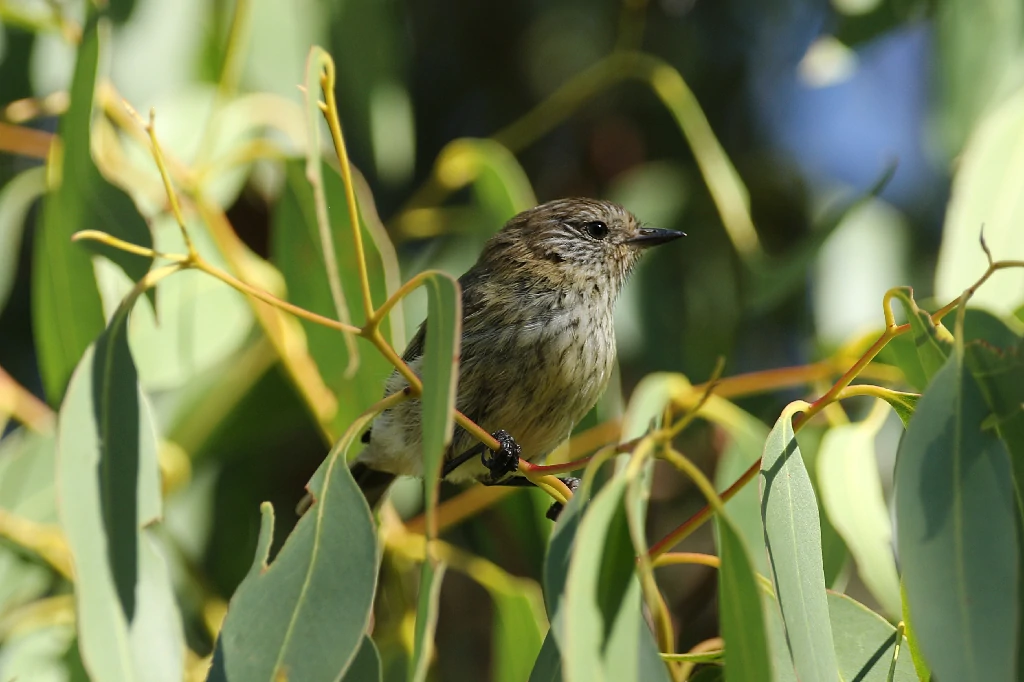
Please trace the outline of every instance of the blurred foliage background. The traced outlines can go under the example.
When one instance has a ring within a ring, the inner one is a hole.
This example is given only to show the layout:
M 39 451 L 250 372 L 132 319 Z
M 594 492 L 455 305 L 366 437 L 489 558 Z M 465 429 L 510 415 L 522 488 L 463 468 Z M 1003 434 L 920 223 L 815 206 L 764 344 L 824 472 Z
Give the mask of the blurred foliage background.
M 687 231 L 689 239 L 649 255 L 617 306 L 620 377 L 581 429 L 616 418 L 633 386 L 650 371 L 678 371 L 696 383 L 707 379 L 722 356 L 726 375 L 813 363 L 881 328 L 881 297 L 890 286 L 913 285 L 918 301 L 955 296 L 985 269 L 977 238 L 982 223 L 996 258 L 1024 258 L 1024 6 L 1017 0 L 724 0 L 473 2 L 337 1 L 109 0 L 113 26 L 101 63 L 92 151 L 108 180 L 129 190 L 164 251 L 176 249 L 177 227 L 165 216 L 158 177 L 144 147 L 111 141 L 127 136 L 115 113 L 122 97 L 143 113 L 155 106 L 161 141 L 212 205 L 221 208 L 245 246 L 233 253 L 194 208 L 189 228 L 214 262 L 248 271 L 298 304 L 331 313 L 315 275 L 320 253 L 306 233 L 304 166 L 304 144 L 301 84 L 309 45 L 323 44 L 338 65 L 337 98 L 350 152 L 397 252 L 402 280 L 430 266 L 459 275 L 472 263 L 484 240 L 516 212 L 547 199 L 580 194 L 616 199 L 652 225 Z M 242 296 L 210 278 L 190 271 L 161 284 L 158 327 L 151 308 L 137 313 L 132 348 L 164 438 L 167 535 L 190 648 L 205 656 L 224 605 L 252 562 L 262 500 L 275 503 L 278 545 L 296 520 L 293 510 L 329 444 L 361 410 L 378 398 L 389 366 L 365 347 L 356 381 L 343 377 L 350 358 L 341 337 L 304 325 L 309 350 L 337 402 L 327 416 L 312 414 Z M 28 218 L 9 211 L 0 220 L 0 365 L 14 380 L 55 407 L 59 400 L 40 373 L 32 311 L 33 251 L 41 215 L 33 203 L 48 142 L 24 132 L 54 133 L 67 98 L 84 10 L 81 2 L 0 0 L 0 188 L 23 198 Z M 41 595 L 66 595 L 69 587 L 32 554 L 5 540 L 0 562 L 0 596 L 0 678 L 36 665 L 53 679 L 66 679 L 62 658 L 72 636 L 65 621 L 17 631 L 9 615 Z M 631 74 L 624 56 L 641 51 L 681 74 L 747 189 L 755 240 L 731 237 L 678 120 L 658 95 L 658 80 Z M 550 524 L 543 518 L 547 497 L 521 490 L 443 534 L 446 539 L 528 580 L 538 581 Z M 440 597 L 436 680 L 490 679 L 494 657 L 503 657 L 490 598 L 477 582 L 450 570 Z M 680 651 L 717 634 L 715 574 L 701 567 L 669 567 L 658 578 L 676 621 Z M 416 591 L 401 557 L 383 561 L 376 634 L 389 679 L 405 678 L 406 615 Z M 666 467 L 653 487 L 648 535 L 659 539 L 704 502 L 692 485 Z M 727 438 L 700 422 L 683 433 L 678 446 L 723 484 L 739 473 L 716 470 Z M 874 607 L 837 532 L 824 527 L 826 580 Z M 1021 303 L 1024 278 L 1000 272 L 975 302 L 1008 313 Z M 769 424 L 803 389 L 742 399 L 740 405 Z M 124 274 L 98 260 L 99 291 L 108 315 L 129 286 Z M 877 436 L 883 471 L 890 471 L 901 425 L 892 415 Z M 419 487 L 410 483 L 398 486 L 392 500 L 406 519 L 420 512 Z M 404 308 L 404 330 L 413 330 L 425 314 L 425 297 L 413 296 Z M 327 173 L 332 219 L 343 220 L 340 180 Z M 695 551 L 712 551 L 712 532 L 706 525 L 690 542 Z M 386 267 L 372 260 L 371 273 L 382 301 Z M 394 319 L 388 332 L 399 347 L 406 333 Z M 2 448 L 23 435 L 8 427 Z M 260 270 L 252 254 L 276 268 Z

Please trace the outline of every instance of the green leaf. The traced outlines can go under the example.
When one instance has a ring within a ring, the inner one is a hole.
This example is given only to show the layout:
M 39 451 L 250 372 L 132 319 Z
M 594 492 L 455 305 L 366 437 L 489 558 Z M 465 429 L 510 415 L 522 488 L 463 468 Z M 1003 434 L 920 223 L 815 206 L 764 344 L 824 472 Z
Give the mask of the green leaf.
M 880 352 L 877 357 L 878 361 L 896 366 L 903 374 L 909 386 L 919 391 L 923 390 L 929 383 L 919 360 L 915 341 L 911 334 L 904 334 L 891 339 Z
M 534 661 L 541 651 L 545 633 L 542 628 L 545 624 L 542 609 L 542 596 L 535 583 L 530 582 L 536 596 L 534 597 L 524 589 L 518 592 L 503 592 L 491 589 L 495 615 L 492 654 L 493 659 L 492 678 L 495 682 L 521 682 L 529 677 Z
M 413 682 L 422 682 L 426 680 L 434 648 L 434 634 L 436 629 L 440 591 L 446 566 L 443 562 L 436 562 L 427 557 L 422 566 L 419 590 L 413 654 L 410 660 L 410 670 L 409 679 Z
M 423 284 L 427 291 L 428 313 L 426 323 L 424 358 L 421 365 L 423 392 L 420 398 L 422 406 L 422 438 L 423 464 L 428 534 L 433 525 L 431 520 L 437 501 L 437 484 L 440 476 L 444 453 L 452 437 L 461 335 L 462 315 L 460 291 L 458 282 L 446 273 L 434 272 L 425 277 Z
M 43 200 L 41 231 L 35 242 L 33 261 L 33 320 L 40 368 L 46 393 L 51 403 L 58 403 L 68 378 L 87 347 L 104 328 L 104 318 L 94 276 L 89 249 L 119 264 L 132 279 L 137 280 L 149 269 L 150 260 L 95 244 L 85 246 L 71 242 L 71 235 L 83 229 L 100 229 L 122 239 L 147 247 L 153 245 L 149 230 L 128 196 L 102 178 L 92 161 L 90 149 L 93 96 L 100 50 L 98 21 L 94 13 L 86 22 L 70 90 L 70 106 L 59 125 L 62 153 L 51 160 L 50 173 L 60 177 L 60 185 Z
M 285 279 L 290 303 L 332 318 L 337 317 L 325 268 L 312 187 L 306 178 L 304 161 L 292 160 L 285 165 L 286 179 L 280 202 L 275 208 L 271 235 L 271 257 Z M 337 407 L 330 422 L 339 434 L 360 414 L 380 398 L 382 384 L 393 368 L 378 352 L 362 352 L 355 377 L 345 376 L 350 362 L 350 352 L 339 332 L 305 320 L 300 320 L 306 336 L 309 353 L 315 362 L 325 383 L 337 398 Z M 322 172 L 325 197 L 329 205 L 335 208 L 329 216 L 342 290 L 347 301 L 360 300 L 361 293 L 353 234 L 347 211 L 341 209 L 346 205 L 344 186 L 338 173 L 329 167 L 324 167 Z M 380 253 L 374 248 L 367 226 L 361 225 L 371 291 L 376 301 L 383 301 L 388 294 Z M 359 305 L 352 313 L 354 324 L 365 324 L 365 314 Z M 390 334 L 392 314 L 381 325 L 386 337 Z
M 494 221 L 495 226 L 499 226 L 515 215 L 536 205 L 537 201 L 527 177 L 515 156 L 502 144 L 493 140 L 464 138 L 449 143 L 438 156 L 436 172 L 443 178 L 446 186 L 459 187 L 471 184 L 477 202 L 483 207 L 488 218 Z
M 821 442 L 825 434 L 825 429 L 812 424 L 802 430 L 797 439 L 808 477 L 812 483 L 817 503 L 821 537 L 823 569 L 826 588 L 833 588 L 845 578 L 849 561 L 849 551 L 842 537 L 831 523 L 821 501 L 821 494 L 817 487 L 817 465 Z
M 1009 453 L 1014 476 L 1017 502 L 1021 519 L 1024 523 L 1024 340 L 1006 347 L 998 348 L 983 342 L 970 343 L 965 346 L 965 361 L 980 389 L 983 399 L 992 413 L 995 429 Z
M 89 156 L 89 131 L 99 50 L 96 22 L 94 17 L 84 30 L 71 87 L 69 109 L 60 121 L 59 134 L 63 142 L 63 183 L 44 199 L 40 224 L 34 245 L 32 295 L 33 321 L 38 359 L 44 387 L 51 404 L 59 403 L 68 378 L 87 347 L 104 327 L 103 313 L 93 277 L 91 258 L 83 247 L 71 243 L 71 235 L 82 227 L 81 216 L 86 202 L 77 177 L 70 170 L 83 164 L 81 159 Z
M 36 628 L 31 627 L 12 632 L 5 637 L 0 662 L 0 679 L 7 681 L 58 682 L 71 682 L 82 678 L 72 678 L 63 660 L 69 649 L 75 646 L 73 625 L 61 623 Z
M 917 351 L 917 359 L 926 380 L 930 381 L 942 366 L 952 351 L 953 337 L 942 324 L 936 324 L 932 321 L 930 313 L 919 308 L 913 297 L 913 291 L 908 287 L 901 287 L 894 290 L 893 297 L 902 302 L 910 327 L 910 333 Z
M 718 583 L 719 609 L 722 636 L 725 642 L 725 664 L 730 675 L 735 679 L 755 682 L 771 680 L 771 662 L 769 657 L 764 615 L 761 606 L 760 590 L 747 549 L 740 534 L 728 517 L 720 515 L 716 519 L 721 564 Z
M 898 578 L 892 543 L 891 521 L 884 498 L 875 453 L 874 440 L 881 422 L 876 419 L 832 428 L 826 432 L 818 454 L 816 469 L 822 503 L 830 520 L 845 542 L 857 565 L 859 575 L 871 593 L 888 614 L 895 617 L 901 613 Z
M 828 603 L 841 679 L 868 682 L 886 682 L 893 658 L 896 639 L 896 629 L 882 617 L 846 595 L 828 592 Z M 906 639 L 904 637 L 894 673 L 893 682 L 917 682 Z
M 916 637 L 916 632 L 913 624 L 914 620 L 910 612 L 905 589 L 905 583 L 901 580 L 900 588 L 902 608 L 902 617 L 905 627 L 905 636 L 907 643 L 907 647 L 912 660 L 913 666 L 918 678 L 922 682 L 929 682 L 931 678 L 931 673 L 920 651 L 919 644 Z
M 667 679 L 667 671 L 659 656 L 652 635 L 641 614 L 640 584 L 635 575 L 635 560 L 624 507 L 624 496 L 628 479 L 621 472 L 612 478 L 591 502 L 578 527 L 566 576 L 564 600 L 559 636 L 565 680 L 591 680 L 595 679 L 638 680 Z
M 32 521 L 49 524 L 58 522 L 56 487 L 56 443 L 54 434 L 38 434 L 23 428 L 6 435 L 0 443 L 0 507 Z
M 1017 593 L 1018 547 L 1009 539 L 1015 537 L 1013 486 L 1006 450 L 995 432 L 981 426 L 989 411 L 976 384 L 964 365 L 961 350 L 951 355 L 920 400 L 919 406 L 901 443 L 895 474 L 898 548 L 907 595 L 922 653 L 938 679 L 1011 680 L 1015 675 L 1019 601 Z
M 314 682 L 336 680 L 347 670 L 359 651 L 370 616 L 377 578 L 377 541 L 369 508 L 345 463 L 347 450 L 373 417 L 357 420 L 330 452 L 322 477 L 314 477 L 309 488 L 315 501 L 311 509 L 301 517 L 272 564 L 267 565 L 273 526 L 273 511 L 269 503 L 263 504 L 260 537 L 252 567 L 232 598 L 217 644 L 208 680 L 250 682 L 276 682 L 283 673 L 290 679 Z
M 372 639 L 368 636 L 364 636 L 362 643 L 354 659 L 342 677 L 340 682 L 380 682 L 382 678 L 382 668 L 380 656 Z
M 13 287 L 17 271 L 22 235 L 27 215 L 33 204 L 46 190 L 46 175 L 44 167 L 36 167 L 22 172 L 7 182 L 0 191 L 0 312 L 4 309 Z
M 1019 342 L 1024 333 L 1024 325 L 1014 317 L 1010 316 L 1002 318 L 986 310 L 970 307 L 964 311 L 963 332 L 963 340 L 965 344 L 978 340 L 999 347 L 1007 347 L 1012 346 Z
M 920 395 L 915 393 L 911 393 L 896 391 L 885 389 L 877 395 L 887 402 L 900 419 L 903 424 L 904 428 L 906 428 L 916 408 Z
M 1024 160 L 1024 86 L 1019 88 L 999 106 L 988 112 L 971 135 L 959 160 L 943 229 L 943 237 L 935 274 L 935 292 L 942 300 L 951 300 L 959 296 L 983 274 L 988 266 L 987 257 L 979 242 L 981 234 L 995 260 L 1024 260 L 1024 241 L 1020 237 L 1021 226 L 1024 222 L 1024 204 L 1015 178 Z M 1024 270 L 1016 268 L 996 273 L 990 282 L 978 289 L 972 298 L 972 304 L 986 308 L 999 315 L 1009 314 L 1022 303 L 1024 287 Z M 971 23 L 968 17 L 975 15 L 994 19 L 996 14 L 1011 13 L 1021 15 L 1021 5 L 1013 0 L 997 0 L 988 11 L 976 12 L 969 0 L 955 0 L 949 4 L 956 6 L 963 22 Z M 986 48 L 1002 34 L 1010 17 L 998 17 L 999 28 L 993 27 L 993 35 L 979 39 L 978 47 Z M 965 74 L 966 78 L 986 80 L 992 76 L 988 71 L 981 69 Z M 975 106 L 980 103 L 973 99 L 969 105 Z
M 184 387 L 195 379 L 211 379 L 213 370 L 226 361 L 233 359 L 251 337 L 254 313 L 245 297 L 223 283 L 199 271 L 187 270 L 161 280 L 156 287 L 159 293 L 155 310 L 150 299 L 141 300 L 132 312 L 132 323 L 129 328 L 129 341 L 143 387 L 150 392 L 165 391 Z M 105 310 L 113 310 L 133 286 L 131 280 L 117 267 L 101 259 L 95 263 L 95 272 Z M 193 244 L 202 257 L 215 267 L 230 269 L 210 235 L 209 228 L 198 219 L 189 219 L 186 224 Z M 164 215 L 153 220 L 153 231 L 158 250 L 169 253 L 183 253 L 185 248 L 180 229 L 172 216 Z
M 896 629 L 886 620 L 863 605 L 844 595 L 829 591 L 827 597 L 830 621 L 835 642 L 836 658 L 842 680 L 862 682 L 888 682 L 888 675 L 892 664 L 896 639 Z M 776 672 L 775 677 L 776 682 L 797 682 L 786 644 L 785 633 L 777 602 L 767 595 L 765 601 L 769 614 L 768 620 Z M 918 682 L 904 637 L 894 671 L 893 682 Z
M 731 485 L 752 465 L 760 460 L 769 431 L 764 423 L 730 402 L 712 395 L 701 414 L 725 430 L 730 440 L 719 461 L 714 480 L 717 492 L 722 493 Z M 754 569 L 758 574 L 769 575 L 769 569 L 758 489 L 751 485 L 747 485 L 739 490 L 725 505 L 726 510 L 733 522 L 733 527 L 741 536 L 749 549 Z
M 423 279 L 428 298 L 428 316 L 426 322 L 424 357 L 421 366 L 423 389 L 420 399 L 422 407 L 422 444 L 427 537 L 433 537 L 435 525 L 434 515 L 438 499 L 438 488 L 445 451 L 452 438 L 462 321 L 461 300 L 457 280 L 443 273 L 431 273 Z M 414 655 L 410 663 L 410 679 L 420 682 L 426 679 L 437 620 L 437 606 L 445 564 L 436 564 L 428 552 L 422 568 L 417 611 Z
M 563 679 L 562 675 L 561 658 L 557 643 L 552 631 L 548 630 L 529 677 L 529 682 L 559 682 Z
M 153 418 L 139 387 L 127 340 L 128 313 L 135 299 L 129 297 L 116 312 L 107 330 L 87 350 L 71 378 L 59 415 L 57 443 L 57 479 L 61 523 L 74 560 L 78 635 L 83 662 L 95 678 L 107 680 L 181 680 L 183 672 L 184 636 L 168 569 L 152 525 L 161 517 L 161 495 L 157 459 L 157 438 Z
M 773 582 L 785 624 L 787 639 L 797 672 L 801 679 L 826 681 L 838 678 L 837 665 L 828 613 L 822 558 L 821 534 L 816 498 L 793 431 L 792 416 L 801 404 L 795 402 L 785 409 L 769 435 L 762 458 L 760 487 L 762 518 Z
M 1006 95 L 1007 86 L 1019 83 L 1022 50 L 1024 35 L 1024 8 L 1014 0 L 996 0 L 982 7 L 968 0 L 951 0 L 935 7 L 935 69 L 938 101 L 935 109 L 938 139 L 951 159 L 961 152 L 966 139 L 968 154 L 977 136 L 976 129 L 985 127 L 988 118 L 981 118 Z M 1012 148 L 1012 140 L 1003 140 L 1009 154 Z M 1003 177 L 995 172 L 991 178 Z

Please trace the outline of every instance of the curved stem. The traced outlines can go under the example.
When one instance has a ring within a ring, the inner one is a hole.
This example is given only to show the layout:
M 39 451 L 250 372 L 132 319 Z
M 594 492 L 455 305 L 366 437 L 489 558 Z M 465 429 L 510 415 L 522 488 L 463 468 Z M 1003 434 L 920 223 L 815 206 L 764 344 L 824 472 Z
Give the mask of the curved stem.
M 326 327 L 349 333 L 360 334 L 360 328 L 334 320 L 289 303 L 263 290 L 248 284 L 228 273 L 210 264 L 201 257 L 191 262 L 189 266 L 216 278 L 235 289 L 272 306 L 288 312 L 296 316 Z
M 336 77 L 334 61 L 328 57 L 324 61 L 324 73 L 321 78 L 321 85 L 325 98 L 324 113 L 340 163 L 340 167 L 355 247 L 357 271 L 359 276 L 366 318 L 372 319 L 374 312 L 361 229 L 350 164 L 339 118 L 334 90 Z
M 722 563 L 718 556 L 700 553 L 686 552 L 675 552 L 663 554 L 654 559 L 653 564 L 656 567 L 660 567 L 672 565 L 701 565 L 718 569 Z

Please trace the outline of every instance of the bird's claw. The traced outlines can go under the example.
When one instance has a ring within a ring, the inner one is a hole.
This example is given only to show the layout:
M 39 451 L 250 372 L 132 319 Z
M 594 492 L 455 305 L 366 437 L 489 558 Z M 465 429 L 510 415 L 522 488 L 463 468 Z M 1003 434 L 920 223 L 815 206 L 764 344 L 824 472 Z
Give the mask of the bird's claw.
M 554 502 L 548 510 L 545 517 L 552 521 L 557 521 L 564 507 L 563 502 Z M 580 479 L 575 477 L 559 478 L 569 489 L 571 493 L 575 494 L 580 486 Z
M 481 462 L 490 472 L 492 481 L 498 481 L 507 475 L 518 470 L 521 448 L 507 431 L 501 430 L 491 434 L 501 447 L 496 451 L 485 450 L 481 457 Z M 492 456 L 487 456 L 489 451 Z

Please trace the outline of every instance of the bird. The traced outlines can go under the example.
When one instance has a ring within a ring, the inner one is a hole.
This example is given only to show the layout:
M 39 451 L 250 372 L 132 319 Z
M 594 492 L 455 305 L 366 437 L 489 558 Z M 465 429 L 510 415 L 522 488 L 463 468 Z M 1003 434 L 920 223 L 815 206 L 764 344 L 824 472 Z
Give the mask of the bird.
M 487 484 L 524 484 L 528 479 L 512 475 L 520 457 L 530 461 L 541 460 L 568 437 L 577 423 L 594 406 L 608 385 L 617 355 L 613 315 L 616 299 L 646 249 L 684 236 L 683 232 L 646 226 L 625 208 L 609 201 L 586 198 L 565 198 L 545 203 L 515 215 L 487 241 L 476 263 L 459 278 L 463 314 L 456 408 L 498 439 L 501 453 L 488 453 L 469 432 L 456 425 L 445 455 L 443 478 L 454 483 L 477 481 Z M 419 401 L 412 398 L 380 413 L 361 437 L 366 446 L 349 469 L 372 507 L 378 503 L 397 475 L 423 476 Z M 402 355 L 412 372 L 421 376 L 427 322 L 422 324 Z M 408 381 L 396 369 L 386 382 L 385 397 L 407 389 Z

